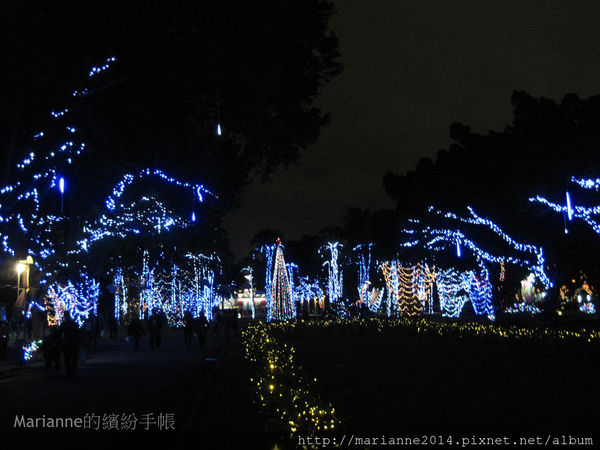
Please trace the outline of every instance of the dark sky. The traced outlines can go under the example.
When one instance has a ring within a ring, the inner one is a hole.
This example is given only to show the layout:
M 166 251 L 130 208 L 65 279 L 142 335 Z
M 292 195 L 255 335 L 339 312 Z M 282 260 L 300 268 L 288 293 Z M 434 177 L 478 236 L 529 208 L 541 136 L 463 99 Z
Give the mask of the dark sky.
M 306 151 L 298 165 L 279 169 L 270 183 L 255 182 L 243 196 L 241 208 L 228 216 L 226 222 L 234 254 L 241 258 L 248 252 L 250 240 L 257 231 L 266 228 L 278 229 L 286 239 L 297 239 L 303 234 L 314 234 L 324 227 L 339 225 L 346 206 L 375 209 L 395 206 L 383 191 L 382 178 L 387 170 L 402 173 L 412 169 L 421 157 L 430 156 L 449 144 L 449 124 L 455 120 L 470 125 L 474 131 L 501 130 L 511 119 L 510 98 L 513 90 L 524 90 L 532 95 L 559 99 L 572 91 L 584 97 L 600 93 L 600 3 L 592 1 L 501 1 L 465 0 L 457 1 L 339 0 L 331 26 L 339 38 L 345 72 L 324 89 L 318 105 L 333 114 L 333 121 L 323 130 L 319 143 Z

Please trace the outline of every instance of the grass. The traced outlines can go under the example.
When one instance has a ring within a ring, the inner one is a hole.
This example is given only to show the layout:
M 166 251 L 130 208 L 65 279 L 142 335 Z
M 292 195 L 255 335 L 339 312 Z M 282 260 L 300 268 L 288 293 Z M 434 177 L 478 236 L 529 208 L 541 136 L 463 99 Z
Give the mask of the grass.
M 361 433 L 417 433 L 438 434 L 456 432 L 475 434 L 484 432 L 524 434 L 538 432 L 567 433 L 591 431 L 597 427 L 598 380 L 600 373 L 597 345 L 534 343 L 412 334 L 401 328 L 381 333 L 346 329 L 306 327 L 299 336 L 297 332 L 283 341 L 295 347 L 298 361 L 309 376 L 317 377 L 319 394 L 331 401 L 346 431 Z

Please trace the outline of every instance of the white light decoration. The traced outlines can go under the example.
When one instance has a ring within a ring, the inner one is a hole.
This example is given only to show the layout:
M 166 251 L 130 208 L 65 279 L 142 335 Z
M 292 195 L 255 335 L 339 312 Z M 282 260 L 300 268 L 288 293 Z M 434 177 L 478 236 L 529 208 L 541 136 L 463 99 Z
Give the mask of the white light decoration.
M 99 292 L 99 283 L 89 277 L 81 271 L 80 276 L 80 281 L 76 282 L 69 280 L 65 283 L 54 282 L 48 286 L 45 302 L 48 322 L 49 325 L 59 325 L 62 323 L 65 311 L 69 311 L 72 318 L 81 327 L 88 318 L 93 314 L 97 314 L 97 307 Z
M 296 318 L 296 311 L 293 299 L 293 292 L 289 277 L 288 269 L 287 269 L 283 254 L 283 246 L 278 238 L 275 260 L 275 265 L 273 271 L 273 279 L 271 285 L 271 293 L 270 298 L 271 304 L 269 309 L 270 313 L 267 320 L 283 321 Z
M 117 211 L 108 215 L 103 215 L 91 222 L 84 223 L 82 233 L 83 237 L 77 243 L 80 251 L 88 252 L 92 244 L 97 241 L 111 237 L 124 238 L 133 235 L 139 235 L 144 233 L 159 234 L 176 229 L 183 229 L 189 227 L 190 223 L 165 207 L 161 202 L 152 197 L 141 197 L 140 200 L 123 207 L 119 207 Z
M 360 296 L 360 302 L 366 305 L 369 310 L 374 313 L 378 312 L 381 305 L 381 302 L 384 296 L 385 289 L 371 289 L 371 283 L 367 281 L 363 285 L 361 289 Z
M 189 312 L 196 318 L 204 314 L 208 321 L 212 319 L 213 307 L 222 300 L 217 291 L 216 277 L 222 275 L 222 265 L 219 256 L 187 253 L 185 257 L 187 263 L 180 265 L 172 264 L 169 270 L 160 269 L 158 259 L 151 267 L 149 253 L 144 251 L 142 261 L 142 272 L 139 278 L 141 287 L 139 300 L 130 299 L 129 309 L 137 312 L 140 318 L 160 313 L 165 315 L 170 326 L 178 327 L 183 326 L 184 313 Z M 165 265 L 163 261 L 160 265 Z
M 442 315 L 450 317 L 459 317 L 466 302 L 470 301 L 476 315 L 486 315 L 490 318 L 494 317 L 494 310 L 492 302 L 492 289 L 487 270 L 483 266 L 479 274 L 474 271 L 470 271 L 460 272 L 453 269 L 439 270 L 436 274 L 436 284 L 440 301 L 440 307 L 442 311 Z
M 322 299 L 325 295 L 323 290 L 319 285 L 318 281 L 314 280 L 310 280 L 308 276 L 298 278 L 298 284 L 294 287 L 295 291 L 294 295 L 301 303 L 318 300 Z
M 298 271 L 298 265 L 292 262 L 286 264 L 286 269 L 287 267 L 289 281 L 290 285 L 291 293 L 292 304 L 295 304 L 296 300 L 295 293 L 295 278 L 296 280 L 295 272 L 297 275 Z
M 85 142 L 78 138 L 76 127 L 69 125 L 60 125 L 59 129 L 67 130 L 68 138 L 40 157 L 36 151 L 27 150 L 27 157 L 16 165 L 19 181 L 0 189 L 0 195 L 4 196 L 0 210 L 0 222 L 5 230 L 2 234 L 4 251 L 10 254 L 15 254 L 8 241 L 27 240 L 30 252 L 34 255 L 39 256 L 36 260 L 36 267 L 41 268 L 38 264 L 55 253 L 54 246 L 51 237 L 54 233 L 54 225 L 58 224 L 61 220 L 50 214 L 40 212 L 40 203 L 39 192 L 44 192 L 48 188 L 57 187 L 61 194 L 61 201 L 65 190 L 65 177 L 58 177 L 58 173 L 71 163 L 73 158 L 80 155 L 85 148 Z M 51 111 L 51 116 L 56 119 L 61 119 L 69 113 L 70 108 L 66 107 L 56 111 Z M 34 146 L 42 144 L 47 133 L 40 131 L 33 135 Z M 15 231 L 15 226 L 24 233 L 20 236 Z M 94 67 L 90 73 L 90 77 L 99 70 Z M 107 63 L 116 59 L 112 57 L 107 59 Z M 109 67 L 102 67 L 102 71 Z
M 343 246 L 338 242 L 330 242 L 320 249 L 319 252 L 324 257 L 324 250 L 328 250 L 330 258 L 322 264 L 328 266 L 328 291 L 327 293 L 331 304 L 337 303 L 342 298 L 343 273 L 339 266 L 339 249 Z
M 160 180 L 182 188 L 190 188 L 197 194 L 199 202 L 203 202 L 203 194 L 207 194 L 217 198 L 219 198 L 203 186 L 204 185 L 195 184 L 177 179 L 164 173 L 162 170 L 145 168 L 140 171 L 135 175 L 133 174 L 125 174 L 113 189 L 112 193 L 105 202 L 108 209 L 112 211 L 116 209 L 116 200 L 122 196 L 126 188 L 135 181 L 148 177 L 154 177 Z
M 127 287 L 124 280 L 122 268 L 118 268 L 115 275 L 114 280 L 115 293 L 114 302 L 114 316 L 117 324 L 121 324 L 121 320 L 127 312 Z
M 358 267 L 358 285 L 357 287 L 359 295 L 361 295 L 363 291 L 363 287 L 370 279 L 370 275 L 372 255 L 372 250 L 373 244 L 369 243 L 367 244 L 360 244 L 354 247 L 353 250 L 357 255 L 357 259 L 356 263 Z

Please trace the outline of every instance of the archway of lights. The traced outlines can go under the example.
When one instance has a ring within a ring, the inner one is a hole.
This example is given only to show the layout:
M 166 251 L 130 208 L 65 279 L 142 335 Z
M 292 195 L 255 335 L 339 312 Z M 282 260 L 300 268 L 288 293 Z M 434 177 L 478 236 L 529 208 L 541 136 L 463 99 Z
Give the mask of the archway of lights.
M 105 210 L 78 226 L 70 222 L 69 233 L 76 243 L 73 248 L 67 248 L 64 231 L 70 219 L 63 214 L 63 197 L 69 186 L 65 173 L 84 151 L 89 151 L 89 147 L 82 137 L 72 110 L 93 91 L 92 83 L 117 60 L 114 56 L 88 71 L 86 86 L 74 91 L 59 110 L 50 112 L 51 127 L 34 134 L 25 158 L 17 164 L 15 181 L 0 189 L 0 236 L 3 252 L 14 257 L 18 246 L 25 248 L 42 274 L 40 284 L 45 286 L 45 296 L 39 301 L 45 305 L 49 325 L 59 324 L 67 309 L 80 326 L 92 315 L 97 313 L 99 285 L 89 274 L 85 264 L 86 258 L 103 239 L 111 238 L 126 239 L 134 236 L 159 234 L 189 227 L 196 220 L 195 203 L 203 201 L 206 195 L 214 195 L 201 184 L 181 180 L 158 169 L 145 168 L 137 172 L 124 174 L 104 202 Z M 215 278 L 219 270 L 214 256 L 186 255 L 186 263 L 181 266 L 173 264 L 169 269 L 150 267 L 149 262 L 143 263 L 141 272 L 137 277 L 143 279 L 138 300 L 138 314 L 153 307 L 165 313 L 171 324 L 179 324 L 182 311 L 191 311 L 196 315 L 203 311 L 210 318 L 212 306 L 216 301 Z M 144 179 L 170 185 L 191 193 L 194 206 L 189 219 L 179 216 L 160 199 L 149 195 L 125 201 L 126 188 Z M 114 273 L 115 297 L 114 315 L 120 321 L 131 310 L 129 280 L 136 277 L 117 266 Z M 62 270 L 69 268 L 79 267 L 78 275 L 70 275 L 70 279 L 57 281 Z M 52 209 L 59 200 L 60 208 Z

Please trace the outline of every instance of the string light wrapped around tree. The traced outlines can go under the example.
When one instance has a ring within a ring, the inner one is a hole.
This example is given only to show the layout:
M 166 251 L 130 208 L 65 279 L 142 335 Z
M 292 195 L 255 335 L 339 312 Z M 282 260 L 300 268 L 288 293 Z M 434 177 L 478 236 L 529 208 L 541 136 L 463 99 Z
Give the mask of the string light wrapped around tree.
M 394 301 L 394 307 L 397 308 L 400 314 L 409 316 L 420 315 L 425 311 L 428 311 L 432 302 L 433 284 L 435 280 L 435 272 L 426 264 L 418 264 L 414 266 L 403 266 L 399 261 L 392 261 L 391 265 L 382 264 L 381 269 L 384 275 L 390 294 Z
M 573 205 L 570 194 L 566 192 L 564 205 L 553 202 L 539 195 L 529 198 L 529 201 L 542 204 L 547 206 L 558 213 L 563 214 L 565 227 L 564 230 L 565 234 L 568 234 L 569 230 L 566 224 L 574 219 L 584 221 L 595 233 L 600 234 L 600 206 L 597 205 L 592 207 Z M 582 179 L 571 176 L 571 181 L 584 189 L 591 190 L 600 191 L 600 178 L 596 179 Z

